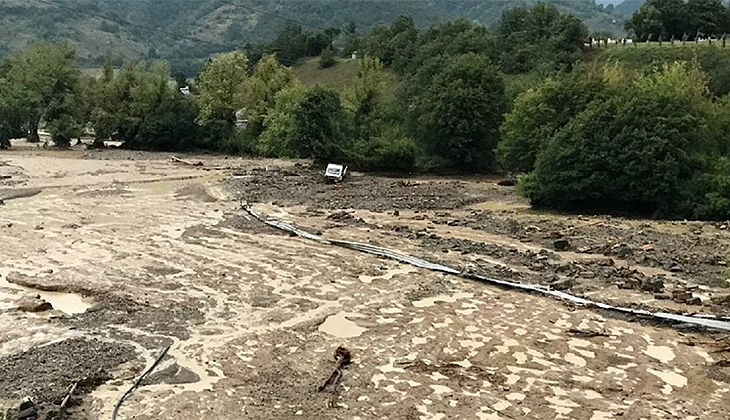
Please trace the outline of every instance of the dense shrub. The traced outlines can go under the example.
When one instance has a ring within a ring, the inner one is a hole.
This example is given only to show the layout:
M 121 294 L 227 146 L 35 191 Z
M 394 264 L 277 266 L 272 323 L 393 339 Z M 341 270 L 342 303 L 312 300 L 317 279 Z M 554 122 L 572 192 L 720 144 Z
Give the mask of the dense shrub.
M 711 146 L 702 135 L 707 132 L 709 114 L 705 111 L 709 104 L 703 82 L 697 71 L 684 64 L 675 64 L 651 76 L 638 78 L 630 90 L 614 93 L 609 99 L 593 101 L 564 127 L 556 132 L 538 154 L 534 172 L 525 179 L 523 190 L 535 206 L 567 210 L 616 211 L 689 218 L 694 210 L 695 180 L 703 173 L 706 148 Z

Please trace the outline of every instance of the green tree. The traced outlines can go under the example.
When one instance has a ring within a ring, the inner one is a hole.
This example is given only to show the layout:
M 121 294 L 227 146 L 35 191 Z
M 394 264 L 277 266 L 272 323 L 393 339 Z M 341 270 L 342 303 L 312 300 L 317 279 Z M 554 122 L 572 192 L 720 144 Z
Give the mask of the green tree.
M 656 40 L 666 32 L 663 25 L 661 12 L 651 4 L 645 4 L 625 23 L 625 29 L 639 40 L 646 41 Z
M 537 155 L 547 140 L 558 130 L 567 124 L 574 116 L 583 111 L 586 105 L 598 97 L 603 97 L 607 88 L 603 72 L 584 67 L 574 70 L 571 74 L 548 79 L 536 88 L 525 91 L 516 98 L 510 111 L 506 114 L 501 129 L 501 140 L 497 148 L 497 158 L 503 168 L 513 173 L 527 173 L 533 170 Z
M 322 51 L 318 64 L 319 69 L 324 69 L 332 67 L 336 64 L 335 53 L 330 46 Z
M 729 32 L 730 32 L 730 14 L 727 8 L 723 5 L 721 0 L 688 0 L 686 8 L 689 19 L 688 25 L 694 33 L 693 36 L 697 33 L 704 36 L 720 37 Z
M 346 126 L 344 113 L 339 96 L 336 92 L 317 86 L 306 92 L 301 101 L 294 110 L 293 117 L 295 142 L 291 145 L 299 157 L 311 158 L 317 161 L 322 161 L 345 156 L 347 148 L 346 142 Z
M 583 45 L 589 34 L 587 27 L 577 18 L 571 15 L 562 15 L 552 3 L 539 2 L 530 9 L 518 8 L 505 11 L 496 30 L 498 45 L 501 51 L 500 66 L 506 73 L 525 73 L 537 68 L 545 66 L 561 69 L 570 70 L 574 63 L 582 58 Z
M 522 187 L 534 206 L 571 210 L 626 211 L 645 214 L 660 214 L 666 216 L 687 216 L 693 206 L 691 183 L 702 170 L 702 153 L 709 145 L 704 135 L 708 120 L 707 107 L 709 102 L 706 87 L 699 71 L 683 63 L 678 63 L 664 68 L 655 75 L 638 77 L 631 88 L 615 94 L 606 100 L 595 100 L 552 137 L 538 155 L 535 169 Z
M 450 58 L 426 83 L 427 77 L 421 77 L 417 74 L 409 83 L 420 85 L 420 93 L 414 95 L 406 106 L 411 116 L 411 125 L 416 139 L 420 142 L 434 155 L 443 158 L 449 165 L 465 170 L 490 170 L 493 162 L 492 152 L 499 140 L 499 130 L 507 104 L 502 76 L 498 69 L 484 56 L 470 53 Z M 426 74 L 430 74 L 438 64 L 421 68 Z
M 295 157 L 296 153 L 294 143 L 296 142 L 295 131 L 296 128 L 294 116 L 298 109 L 306 93 L 306 89 L 300 84 L 295 82 L 290 86 L 276 93 L 274 99 L 275 106 L 266 115 L 263 122 L 263 131 L 258 140 L 257 151 L 260 154 L 267 157 Z
M 225 139 L 232 136 L 236 120 L 236 112 L 240 110 L 245 106 L 248 77 L 248 62 L 246 56 L 239 52 L 233 52 L 213 57 L 205 66 L 197 79 L 196 85 L 200 110 L 197 120 L 199 124 L 207 126 Z
M 254 68 L 252 75 L 246 81 L 245 96 L 243 101 L 249 120 L 257 120 L 263 118 L 275 105 L 276 96 L 279 92 L 292 86 L 296 83 L 296 77 L 291 69 L 280 64 L 274 55 L 264 55 Z
M 80 71 L 76 63 L 76 54 L 74 49 L 66 45 L 60 44 L 38 44 L 32 50 L 15 56 L 10 59 L 5 77 L 8 83 L 17 87 L 19 94 L 17 100 L 25 111 L 28 140 L 35 142 L 39 141 L 38 129 L 52 104 L 57 107 L 62 98 L 72 94 L 78 86 Z
M 391 66 L 398 72 L 403 73 L 407 68 L 409 61 L 415 53 L 416 46 L 418 39 L 418 31 L 415 27 L 412 18 L 401 16 L 394 21 L 390 26 L 386 26 L 375 28 L 363 38 L 362 43 L 365 54 L 377 57 L 386 65 Z

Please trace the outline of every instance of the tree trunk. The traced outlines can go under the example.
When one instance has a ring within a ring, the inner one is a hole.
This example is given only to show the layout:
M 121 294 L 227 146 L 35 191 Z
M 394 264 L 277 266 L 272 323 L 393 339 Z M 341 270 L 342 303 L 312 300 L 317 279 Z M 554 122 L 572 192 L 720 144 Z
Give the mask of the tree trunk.
M 40 120 L 39 118 L 34 118 L 31 122 L 29 129 L 28 137 L 27 138 L 28 142 L 35 143 L 41 142 L 40 141 L 40 139 L 38 131 Z

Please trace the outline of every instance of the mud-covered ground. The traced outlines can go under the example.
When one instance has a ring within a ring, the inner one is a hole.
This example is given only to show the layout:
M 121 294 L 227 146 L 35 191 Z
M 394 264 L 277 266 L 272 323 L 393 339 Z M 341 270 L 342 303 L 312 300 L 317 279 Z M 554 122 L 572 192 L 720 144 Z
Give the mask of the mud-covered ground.
M 0 155 L 0 255 L 0 406 L 11 413 L 26 396 L 44 408 L 58 406 L 74 382 L 80 384 L 66 410 L 68 419 L 109 418 L 114 403 L 164 346 L 172 346 L 160 365 L 123 404 L 118 418 L 153 419 L 587 419 L 717 419 L 730 417 L 730 341 L 727 334 L 628 318 L 433 272 L 349 250 L 288 236 L 251 218 L 239 208 L 242 200 L 258 211 L 328 237 L 378 244 L 475 273 L 530 283 L 540 283 L 597 301 L 671 312 L 728 315 L 730 306 L 725 273 L 730 234 L 723 224 L 653 221 L 533 212 L 511 187 L 501 187 L 489 178 L 389 178 L 354 174 L 341 184 L 328 185 L 305 163 L 184 155 L 194 166 L 171 161 L 171 155 L 114 150 L 58 152 L 20 148 Z M 353 361 L 342 369 L 341 379 L 319 391 L 336 366 L 335 353 L 340 345 L 351 351 Z

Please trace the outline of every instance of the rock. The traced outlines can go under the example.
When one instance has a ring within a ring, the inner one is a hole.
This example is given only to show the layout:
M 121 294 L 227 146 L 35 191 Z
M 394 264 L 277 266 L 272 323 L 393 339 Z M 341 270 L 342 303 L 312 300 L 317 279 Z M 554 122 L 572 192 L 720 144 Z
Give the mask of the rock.
M 712 296 L 710 300 L 712 304 L 719 305 L 730 305 L 730 294 L 721 294 L 723 295 L 718 295 Z
M 679 272 L 683 271 L 683 267 L 682 266 L 675 262 L 671 262 L 671 263 L 665 265 L 665 267 L 668 271 L 673 272 Z
M 17 413 L 14 418 L 16 420 L 32 420 L 37 418 L 38 414 L 38 409 L 34 402 L 27 397 L 20 405 Z
M 660 300 L 671 300 L 672 298 L 672 294 L 664 292 L 660 293 L 656 293 L 654 296 L 655 299 Z
M 651 244 L 646 244 L 641 247 L 642 251 L 648 252 L 649 251 L 653 251 L 654 249 L 653 245 Z
M 633 254 L 633 249 L 629 246 L 625 244 L 620 244 L 622 245 L 616 245 L 612 248 L 614 253 L 620 258 L 625 258 Z
M 570 244 L 568 240 L 564 239 L 560 239 L 553 242 L 553 246 L 555 250 L 560 251 L 566 251 L 570 248 Z
M 17 306 L 18 310 L 25 312 L 37 313 L 52 310 L 53 306 L 48 302 L 40 298 L 40 296 L 23 296 L 19 301 Z
M 596 276 L 595 272 L 587 270 L 585 271 L 581 271 L 579 274 L 579 276 L 583 278 L 590 279 L 595 278 Z
M 663 292 L 664 288 L 664 281 L 661 277 L 656 276 L 652 277 L 641 279 L 641 289 L 648 292 L 659 293 Z
M 555 290 L 564 291 L 562 290 L 567 290 L 575 286 L 575 282 L 573 279 L 567 278 L 566 279 L 562 279 L 550 284 L 551 288 Z

